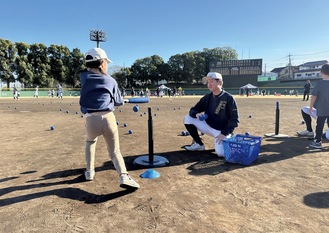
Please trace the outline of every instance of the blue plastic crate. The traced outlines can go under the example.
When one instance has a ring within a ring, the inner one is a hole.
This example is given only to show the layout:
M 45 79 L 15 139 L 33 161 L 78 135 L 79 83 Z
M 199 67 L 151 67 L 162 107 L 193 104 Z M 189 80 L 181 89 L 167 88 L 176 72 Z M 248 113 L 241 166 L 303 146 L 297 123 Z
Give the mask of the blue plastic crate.
M 225 159 L 227 162 L 240 164 L 245 165 L 249 165 L 253 162 L 258 158 L 260 149 L 261 141 L 261 137 L 246 135 L 237 134 L 229 138 L 223 140 L 224 150 Z

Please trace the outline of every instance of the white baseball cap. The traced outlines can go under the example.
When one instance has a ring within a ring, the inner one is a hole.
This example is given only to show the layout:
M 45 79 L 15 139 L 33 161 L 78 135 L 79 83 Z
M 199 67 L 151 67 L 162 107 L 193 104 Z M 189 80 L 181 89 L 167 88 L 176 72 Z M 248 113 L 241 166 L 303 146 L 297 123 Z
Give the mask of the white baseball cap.
M 210 79 L 214 79 L 222 81 L 222 75 L 220 73 L 214 72 L 210 72 L 206 75 L 208 76 L 203 77 L 202 80 L 204 83 L 208 83 L 206 82 Z
M 94 49 L 90 49 L 85 55 L 86 62 L 91 62 L 96 61 L 102 59 L 106 59 L 108 62 L 109 63 L 113 62 L 108 58 L 106 53 L 103 49 L 99 48 L 92 48 Z M 92 58 L 89 57 L 91 56 Z

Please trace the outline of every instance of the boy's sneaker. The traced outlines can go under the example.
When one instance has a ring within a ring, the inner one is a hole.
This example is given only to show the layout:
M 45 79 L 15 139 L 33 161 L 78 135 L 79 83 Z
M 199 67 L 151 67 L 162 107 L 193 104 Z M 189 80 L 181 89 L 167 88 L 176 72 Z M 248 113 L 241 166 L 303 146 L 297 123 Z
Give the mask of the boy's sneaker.
M 135 181 L 131 178 L 129 174 L 121 174 L 120 179 L 120 186 L 121 188 L 132 189 L 136 189 L 140 188 L 140 185 Z
M 87 181 L 92 181 L 94 178 L 95 174 L 95 170 L 88 170 L 90 171 L 87 170 L 84 172 L 85 178 Z
M 297 134 L 301 136 L 315 137 L 314 136 L 314 132 L 313 131 L 311 132 L 307 130 L 303 130 L 305 131 L 298 131 Z
M 316 140 L 313 141 L 313 142 L 309 144 L 309 146 L 314 148 L 321 149 L 322 149 L 322 143 L 320 142 L 316 142 Z
M 185 149 L 189 151 L 204 151 L 205 149 L 205 145 L 201 145 L 195 142 L 189 146 L 185 146 Z

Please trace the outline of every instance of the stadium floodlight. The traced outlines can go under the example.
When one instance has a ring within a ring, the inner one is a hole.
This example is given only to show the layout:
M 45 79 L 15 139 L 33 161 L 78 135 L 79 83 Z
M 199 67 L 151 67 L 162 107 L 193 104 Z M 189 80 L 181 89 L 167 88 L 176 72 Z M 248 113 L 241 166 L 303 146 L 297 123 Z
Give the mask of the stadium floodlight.
M 105 42 L 107 39 L 106 32 L 101 30 L 90 30 L 90 40 L 92 41 L 96 41 L 97 43 L 97 48 L 99 48 L 99 43 L 101 42 Z

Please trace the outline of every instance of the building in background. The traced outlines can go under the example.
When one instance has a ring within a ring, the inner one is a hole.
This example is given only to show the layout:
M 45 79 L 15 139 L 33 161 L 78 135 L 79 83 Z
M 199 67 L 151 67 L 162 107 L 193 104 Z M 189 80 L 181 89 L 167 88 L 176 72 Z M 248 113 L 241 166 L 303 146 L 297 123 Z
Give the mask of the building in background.
M 294 79 L 296 80 L 300 80 L 300 79 L 304 80 L 313 79 L 318 79 L 322 78 L 320 76 L 321 67 L 329 61 L 326 60 L 320 60 L 322 61 L 318 61 L 308 62 L 303 64 L 297 67 L 300 68 L 294 74 Z
M 329 62 L 326 60 L 321 60 L 319 61 L 315 61 L 307 62 L 297 66 L 292 66 L 288 64 L 286 67 L 282 67 L 274 68 L 271 72 L 275 73 L 278 75 L 277 79 L 281 81 L 295 81 L 306 80 L 308 79 L 313 80 L 320 79 L 320 71 L 322 66 Z

